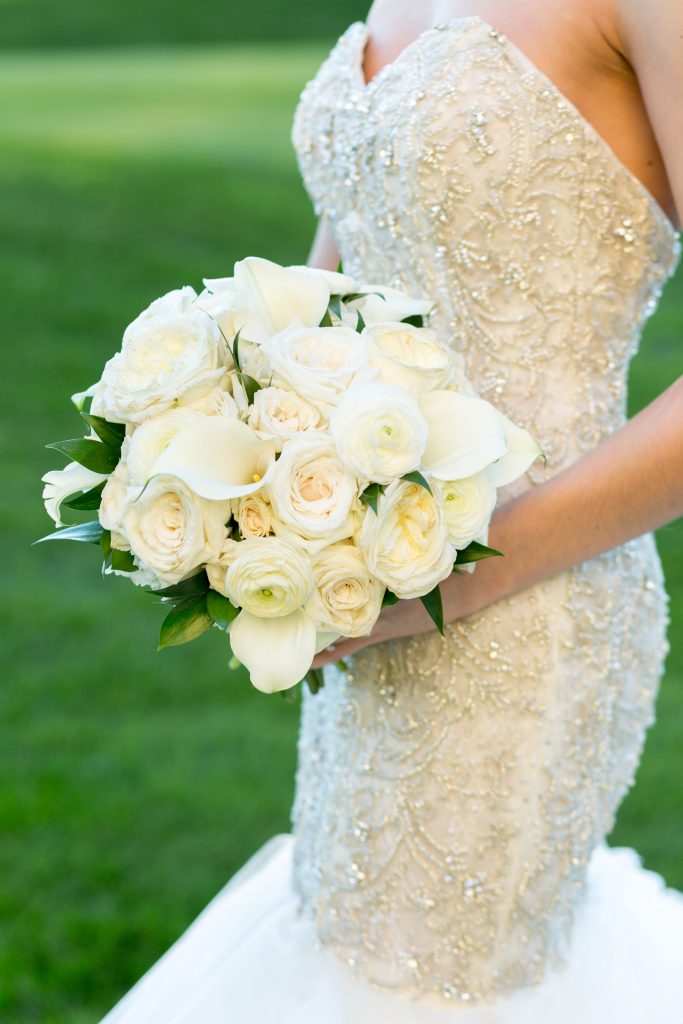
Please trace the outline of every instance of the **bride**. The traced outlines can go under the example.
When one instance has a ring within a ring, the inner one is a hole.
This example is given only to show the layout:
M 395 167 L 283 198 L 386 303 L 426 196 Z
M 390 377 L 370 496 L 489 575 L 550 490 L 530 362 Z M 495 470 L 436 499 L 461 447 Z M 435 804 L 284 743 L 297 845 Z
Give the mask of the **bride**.
M 683 10 L 677 0 L 569 0 L 562 4 L 492 0 L 376 0 L 367 23 L 352 24 L 302 94 L 293 130 L 303 177 L 321 222 L 310 262 L 377 281 L 436 298 L 435 328 L 466 357 L 468 375 L 480 393 L 539 438 L 548 460 L 507 491 L 493 520 L 489 542 L 506 554 L 443 584 L 448 635 L 438 636 L 418 601 L 385 610 L 372 636 L 323 652 L 327 684 L 318 696 L 304 693 L 292 835 L 276 836 L 247 863 L 178 942 L 107 1017 L 106 1024 L 448 1024 L 674 1024 L 683 1000 L 683 898 L 642 867 L 633 851 L 608 849 L 604 841 L 638 764 L 666 653 L 667 601 L 651 530 L 683 514 L 683 377 L 633 420 L 625 423 L 626 375 L 642 329 L 679 257 L 677 210 L 683 210 Z

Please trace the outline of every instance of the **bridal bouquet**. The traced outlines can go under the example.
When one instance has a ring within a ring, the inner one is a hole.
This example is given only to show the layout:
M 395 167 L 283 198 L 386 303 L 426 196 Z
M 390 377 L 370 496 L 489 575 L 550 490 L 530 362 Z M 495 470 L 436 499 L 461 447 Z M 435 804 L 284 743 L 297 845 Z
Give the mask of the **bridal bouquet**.
M 420 597 L 439 629 L 444 630 L 439 584 L 451 574 L 495 553 L 485 545 L 498 488 L 523 474 L 540 452 L 532 438 L 476 395 L 464 375 L 461 357 L 441 344 L 428 325 L 431 304 L 382 285 L 359 283 L 344 275 L 249 258 L 235 265 L 233 277 L 207 281 L 201 295 L 188 286 L 157 299 L 126 328 L 121 349 L 106 363 L 100 382 L 73 398 L 88 428 L 87 436 L 48 445 L 71 460 L 65 468 L 43 476 L 45 507 L 60 529 L 46 538 L 85 541 L 101 546 L 106 574 L 123 574 L 171 606 L 161 628 L 160 648 L 192 640 L 214 625 L 228 632 L 233 656 L 245 665 L 256 688 L 269 692 L 290 688 L 306 676 L 315 690 L 320 676 L 309 672 L 315 653 L 341 637 L 369 635 L 384 604 Z M 64 508 L 98 513 L 94 520 L 64 527 Z

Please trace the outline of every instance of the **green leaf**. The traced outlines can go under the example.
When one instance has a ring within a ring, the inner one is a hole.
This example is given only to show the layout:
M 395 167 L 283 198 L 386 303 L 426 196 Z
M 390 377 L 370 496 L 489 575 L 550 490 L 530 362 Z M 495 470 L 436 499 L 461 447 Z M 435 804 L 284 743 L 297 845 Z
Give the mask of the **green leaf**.
M 241 373 L 241 367 L 239 355 L 239 342 L 241 331 L 241 327 L 237 332 L 233 341 L 232 352 L 233 360 L 235 364 L 236 369 Z
M 112 548 L 110 564 L 112 569 L 124 572 L 132 572 L 137 571 L 138 567 L 135 563 L 132 552 Z
M 421 315 L 415 315 L 404 318 L 401 322 L 417 328 L 424 328 L 424 317 Z
M 322 319 L 319 324 L 319 327 L 323 328 L 324 327 L 332 327 L 333 323 L 331 318 L 329 308 L 325 313 Z
M 406 474 L 401 478 L 405 481 L 413 483 L 422 487 L 427 490 L 430 494 L 432 493 L 431 486 L 423 475 L 416 471 L 411 473 Z
M 362 333 L 366 326 L 364 319 L 360 311 L 358 309 L 357 314 L 357 321 L 355 330 L 358 334 Z
M 385 607 L 391 606 L 399 602 L 399 597 L 388 589 L 385 592 L 382 602 L 382 606 Z
M 86 543 L 99 544 L 102 535 L 104 531 L 100 523 L 95 520 L 60 529 L 34 542 L 35 544 L 50 540 L 72 540 Z
M 430 593 L 421 597 L 420 599 L 442 637 L 444 634 L 443 607 L 440 587 L 437 585 Z
M 343 265 L 341 259 L 338 261 L 337 272 L 338 273 L 343 275 L 344 271 L 343 270 Z
M 462 565 L 477 562 L 492 557 L 503 557 L 503 553 L 480 543 L 473 541 L 465 548 L 457 552 L 456 567 Z
M 327 313 L 334 314 L 340 321 L 342 318 L 342 297 L 339 295 L 331 295 Z
M 158 650 L 192 641 L 208 630 L 213 624 L 213 620 L 207 611 L 206 602 L 206 595 L 195 596 L 177 603 L 162 622 Z
M 108 530 L 103 530 L 99 540 L 99 544 L 106 562 L 109 558 L 112 552 L 111 541 L 111 532 Z
M 207 610 L 213 621 L 223 630 L 227 630 L 231 622 L 236 618 L 239 613 L 240 609 L 235 607 L 226 597 L 211 588 L 206 595 L 206 604 Z
M 162 598 L 185 598 L 192 597 L 204 594 L 209 590 L 209 579 L 204 569 L 201 572 L 166 588 L 158 590 L 149 587 L 141 588 Z
M 375 514 L 377 514 L 379 497 L 384 493 L 384 486 L 377 483 L 372 483 L 360 494 L 360 499 L 362 503 L 373 510 Z
M 313 695 L 317 694 L 324 686 L 324 676 L 321 669 L 315 669 L 311 668 L 304 679 L 308 685 L 310 690 Z
M 87 511 L 99 509 L 101 502 L 101 497 L 106 481 L 102 482 L 86 492 L 78 492 L 66 500 L 62 502 L 62 505 L 76 511 Z
M 119 459 L 119 453 L 101 442 L 93 439 L 81 438 L 62 441 L 49 444 L 45 448 L 57 450 L 72 461 L 79 463 L 94 472 L 102 474 L 109 474 L 115 469 Z
M 126 429 L 124 424 L 111 422 L 101 417 L 87 413 L 81 412 L 81 415 L 85 422 L 89 424 L 104 444 L 116 450 L 117 454 L 120 450 L 125 436 Z
M 245 391 L 249 405 L 253 404 L 254 396 L 263 387 L 260 383 L 252 377 L 241 372 L 238 372 L 238 377 Z
M 367 297 L 371 295 L 377 296 L 384 300 L 385 297 L 383 293 L 378 291 L 368 291 L 370 292 L 353 293 L 349 293 L 342 296 L 342 300 L 346 303 L 350 303 Z

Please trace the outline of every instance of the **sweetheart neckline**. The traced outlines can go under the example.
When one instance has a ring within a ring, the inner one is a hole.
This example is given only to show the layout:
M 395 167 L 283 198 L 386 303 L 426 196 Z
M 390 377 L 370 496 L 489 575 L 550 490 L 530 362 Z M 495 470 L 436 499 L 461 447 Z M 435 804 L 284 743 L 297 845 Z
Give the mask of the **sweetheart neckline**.
M 619 158 L 612 147 L 578 108 L 555 83 L 523 50 L 503 33 L 477 14 L 460 17 L 426 28 L 401 50 L 393 60 L 383 65 L 368 82 L 365 77 L 364 59 L 369 37 L 368 23 L 358 20 L 351 25 L 347 33 L 357 28 L 362 29 L 362 44 L 356 55 L 354 70 L 358 78 L 358 90 L 361 95 L 371 94 L 381 85 L 385 77 L 401 66 L 424 40 L 432 35 L 437 35 L 447 30 L 457 30 L 470 25 L 476 25 L 494 35 L 521 64 L 549 89 L 574 117 L 593 140 L 607 155 L 624 178 L 630 182 L 648 202 L 652 210 L 668 232 L 673 243 L 677 242 L 680 232 L 651 191 L 631 169 Z

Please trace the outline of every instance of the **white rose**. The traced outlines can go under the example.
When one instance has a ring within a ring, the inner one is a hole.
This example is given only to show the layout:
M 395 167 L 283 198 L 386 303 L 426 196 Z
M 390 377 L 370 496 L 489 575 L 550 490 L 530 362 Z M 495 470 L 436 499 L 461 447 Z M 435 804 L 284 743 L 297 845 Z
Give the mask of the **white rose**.
M 352 543 L 341 543 L 329 546 L 312 559 L 312 563 L 315 585 L 306 609 L 319 630 L 325 630 L 348 637 L 366 636 L 370 633 L 381 612 L 384 586 L 369 570 L 358 548 Z
M 178 479 L 164 475 L 153 478 L 141 493 L 130 492 L 121 514 L 122 527 L 135 557 L 143 567 L 151 569 L 164 584 L 171 585 L 180 581 L 210 559 L 211 555 L 220 548 L 227 533 L 226 523 L 229 517 L 229 507 L 227 501 L 212 501 L 198 497 Z
M 276 516 L 285 526 L 310 539 L 325 538 L 344 527 L 349 520 L 352 507 L 357 498 L 357 482 L 344 468 L 331 438 L 317 432 L 307 432 L 286 443 L 282 454 L 272 470 L 266 491 Z
M 432 482 L 444 510 L 446 524 L 449 540 L 459 551 L 485 533 L 496 504 L 497 492 L 485 471 L 462 480 L 441 482 Z
M 199 298 L 200 304 L 214 315 L 228 338 L 232 339 L 239 329 L 244 340 L 260 344 L 284 329 L 295 320 L 307 326 L 317 326 L 326 312 L 330 298 L 330 281 L 325 272 L 303 267 L 283 267 L 262 258 L 250 257 L 235 264 L 233 278 L 205 279 L 204 284 L 206 289 Z
M 271 533 L 273 522 L 272 509 L 260 493 L 256 493 L 234 501 L 236 507 L 235 516 L 237 520 L 241 535 L 245 539 L 266 537 Z
M 368 338 L 346 327 L 310 328 L 295 325 L 289 329 L 272 338 L 265 346 L 270 358 L 275 375 L 306 399 L 324 410 L 338 404 L 348 388 L 355 383 L 360 383 L 372 376 L 368 362 Z
M 49 471 L 42 477 L 42 481 L 45 485 L 42 496 L 47 512 L 57 525 L 61 525 L 61 504 L 67 498 L 79 492 L 85 492 L 95 487 L 103 481 L 107 479 L 106 475 L 97 474 L 77 463 L 73 462 L 61 470 Z
M 231 418 L 237 418 L 239 414 L 238 405 L 232 393 L 232 374 L 226 374 L 213 388 L 200 398 L 182 408 L 201 413 L 208 416 L 223 416 Z
M 230 538 L 226 538 L 218 551 L 212 553 L 205 567 L 211 588 L 227 597 L 226 582 L 227 571 L 237 555 L 240 543 Z
M 451 361 L 449 352 L 438 340 L 434 330 L 413 327 L 403 323 L 385 323 L 367 329 L 370 342 L 370 363 L 378 372 L 380 379 L 391 385 L 419 394 L 439 385 L 447 373 Z
M 419 467 L 428 439 L 427 423 L 415 398 L 404 391 L 379 383 L 374 382 L 350 390 L 330 418 L 330 429 L 340 455 L 347 468 L 358 477 L 382 484 L 388 484 Z
M 234 559 L 228 569 L 226 579 L 226 591 L 234 605 L 257 617 L 272 618 L 286 616 L 300 608 L 306 603 L 313 587 L 313 576 L 309 560 L 303 552 L 286 541 L 273 537 L 246 540 L 240 543 Z
M 382 323 L 402 321 L 410 317 L 428 317 L 434 307 L 434 303 L 429 300 L 416 299 L 399 290 L 382 285 L 364 284 L 356 290 L 366 294 L 350 303 L 350 308 L 360 310 L 367 325 Z
M 188 404 L 209 391 L 225 372 L 226 348 L 217 325 L 200 309 L 192 304 L 193 290 L 188 288 L 158 299 L 125 330 L 121 351 L 109 360 L 105 366 L 98 393 L 99 405 L 104 416 L 113 420 L 137 423 L 179 404 Z
M 129 547 L 127 539 L 123 533 L 122 520 L 123 509 L 130 490 L 130 474 L 126 462 L 122 460 L 118 464 L 114 472 L 109 478 L 103 490 L 98 515 L 99 521 L 103 528 L 111 532 L 112 536 L 112 547 L 125 550 Z
M 152 474 L 155 463 L 182 429 L 193 423 L 203 420 L 205 416 L 196 409 L 177 408 L 169 410 L 142 423 L 126 440 L 122 449 L 122 454 L 129 471 L 132 485 L 143 485 Z
M 295 392 L 275 387 L 267 387 L 256 392 L 249 416 L 249 424 L 256 430 L 274 437 L 278 452 L 282 449 L 284 442 L 305 431 L 315 429 L 321 425 L 322 418 L 319 410 L 313 405 L 302 398 Z
M 455 548 L 448 539 L 443 510 L 434 496 L 421 486 L 403 481 L 398 481 L 389 486 L 379 502 L 378 516 L 368 509 L 359 536 L 359 545 L 370 570 L 388 589 L 401 598 L 413 598 L 426 595 L 452 572 L 456 556 Z

